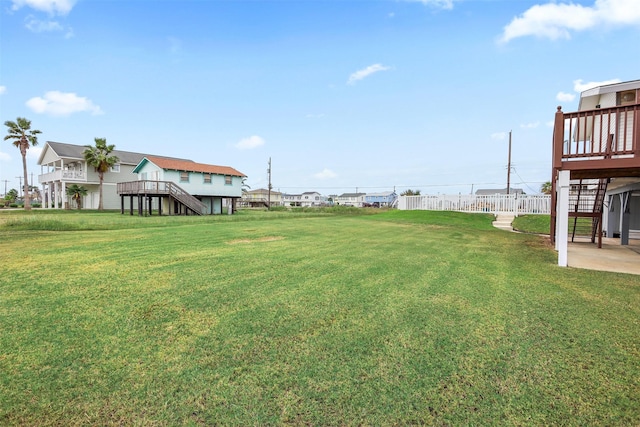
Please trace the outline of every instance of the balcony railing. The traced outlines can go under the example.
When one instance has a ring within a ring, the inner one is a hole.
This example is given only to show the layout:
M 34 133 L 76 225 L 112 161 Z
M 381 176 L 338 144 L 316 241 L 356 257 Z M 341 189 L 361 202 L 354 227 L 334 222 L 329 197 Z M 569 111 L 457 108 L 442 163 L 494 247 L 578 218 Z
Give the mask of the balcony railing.
M 555 119 L 553 143 L 553 167 L 557 169 L 573 170 L 635 168 L 640 167 L 640 104 L 630 105 L 567 113 L 563 113 L 559 106 Z
M 44 183 L 58 181 L 66 181 L 87 182 L 87 175 L 85 171 L 63 170 L 56 170 L 56 171 L 43 174 L 38 176 L 39 183 Z

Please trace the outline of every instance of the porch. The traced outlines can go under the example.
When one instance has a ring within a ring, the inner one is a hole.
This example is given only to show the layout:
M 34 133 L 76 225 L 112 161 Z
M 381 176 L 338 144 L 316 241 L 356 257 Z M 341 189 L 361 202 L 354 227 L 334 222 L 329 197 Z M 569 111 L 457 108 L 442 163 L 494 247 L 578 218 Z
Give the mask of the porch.
M 598 248 L 587 238 L 581 238 L 576 240 L 568 245 L 568 266 L 583 269 L 624 273 L 640 275 L 640 239 L 631 239 L 628 245 L 620 245 L 619 239 L 613 238 L 602 238 L 602 248 Z
M 585 244 L 597 243 L 603 250 L 607 244 L 630 245 L 631 217 L 637 216 L 639 212 L 632 212 L 630 201 L 631 191 L 625 192 L 623 204 L 619 207 L 620 221 L 619 239 L 608 239 L 606 245 L 603 235 L 612 236 L 611 230 L 606 230 L 603 223 L 606 219 L 611 197 L 607 197 L 608 192 L 607 188 L 612 179 L 626 178 L 640 182 L 640 104 L 635 103 L 602 108 L 598 104 L 592 109 L 564 114 L 559 106 L 555 116 L 553 143 L 552 168 L 551 239 L 555 244 L 559 254 L 558 264 L 562 266 L 571 266 L 572 261 L 567 259 L 569 249 L 567 245 L 570 239 L 576 244 L 575 236 L 564 231 L 571 229 L 571 222 L 579 218 L 587 218 L 592 222 L 591 237 Z M 633 99 L 638 99 L 637 94 Z

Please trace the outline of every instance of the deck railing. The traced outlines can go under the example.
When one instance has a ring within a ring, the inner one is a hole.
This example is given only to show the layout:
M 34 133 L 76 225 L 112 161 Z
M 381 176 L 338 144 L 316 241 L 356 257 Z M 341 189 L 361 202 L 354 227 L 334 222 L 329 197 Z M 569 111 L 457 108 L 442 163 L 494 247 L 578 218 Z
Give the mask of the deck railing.
M 585 169 L 587 165 L 580 165 L 581 161 L 598 161 L 601 169 L 622 168 L 640 166 L 640 104 L 628 105 L 567 113 L 563 113 L 559 106 L 555 119 L 553 143 L 553 167 L 557 169 Z M 595 168 L 593 162 L 589 162 L 588 168 Z
M 169 181 L 156 181 L 141 180 L 137 181 L 123 182 L 117 184 L 117 191 L 119 195 L 169 195 L 196 213 L 201 215 L 206 214 L 207 207 L 199 200 L 174 183 Z

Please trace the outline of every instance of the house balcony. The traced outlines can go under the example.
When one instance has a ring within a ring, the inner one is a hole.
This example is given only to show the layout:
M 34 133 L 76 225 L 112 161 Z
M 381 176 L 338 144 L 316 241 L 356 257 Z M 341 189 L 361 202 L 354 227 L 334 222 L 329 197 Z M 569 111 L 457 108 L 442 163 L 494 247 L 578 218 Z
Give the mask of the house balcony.
M 568 113 L 564 113 L 559 106 L 555 116 L 553 139 L 553 157 L 552 162 L 554 171 L 569 170 L 571 179 L 589 179 L 627 177 L 640 177 L 640 104 L 627 105 Z
M 59 181 L 72 182 L 87 182 L 87 174 L 85 171 L 65 170 L 57 170 L 55 171 L 39 175 L 38 180 L 40 184 Z

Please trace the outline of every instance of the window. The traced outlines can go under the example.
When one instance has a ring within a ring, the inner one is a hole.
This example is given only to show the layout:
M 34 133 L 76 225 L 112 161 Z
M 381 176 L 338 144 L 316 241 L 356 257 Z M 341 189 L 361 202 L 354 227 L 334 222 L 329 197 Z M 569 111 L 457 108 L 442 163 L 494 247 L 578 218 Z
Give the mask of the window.
M 140 175 L 140 179 L 143 180 L 147 180 L 147 174 L 146 172 L 142 172 Z
M 211 174 L 206 174 L 205 172 L 204 177 L 204 183 L 211 183 Z
M 116 163 L 117 164 L 112 165 L 110 169 L 112 173 L 113 172 L 118 173 L 120 172 L 120 164 Z
M 225 178 L 225 185 L 231 185 L 232 183 L 232 177 L 230 175 L 226 175 Z
M 189 172 L 183 171 L 181 172 L 180 173 L 180 182 L 189 182 Z

